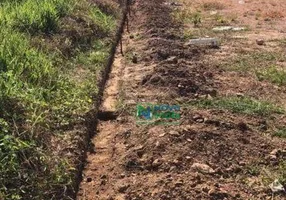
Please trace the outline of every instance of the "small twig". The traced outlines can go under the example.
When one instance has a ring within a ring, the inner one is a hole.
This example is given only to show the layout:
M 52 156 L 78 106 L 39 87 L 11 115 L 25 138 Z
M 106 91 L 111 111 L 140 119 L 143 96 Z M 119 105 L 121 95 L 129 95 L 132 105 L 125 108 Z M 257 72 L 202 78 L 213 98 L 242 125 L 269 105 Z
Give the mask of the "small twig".
M 123 45 L 122 38 L 121 36 L 120 43 L 120 52 L 122 56 L 124 56 L 123 51 Z

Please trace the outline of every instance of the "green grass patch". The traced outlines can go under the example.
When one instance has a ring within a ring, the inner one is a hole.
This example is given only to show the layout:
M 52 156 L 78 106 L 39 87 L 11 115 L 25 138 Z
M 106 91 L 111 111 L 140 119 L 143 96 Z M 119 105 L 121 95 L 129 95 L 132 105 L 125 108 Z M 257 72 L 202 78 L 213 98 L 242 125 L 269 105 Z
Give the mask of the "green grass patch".
M 94 6 L 90 8 L 90 12 L 89 15 L 91 19 L 92 19 L 95 24 L 97 24 L 102 31 L 108 33 L 108 32 L 112 32 L 115 28 L 116 24 L 116 21 L 114 17 L 106 14 L 101 11 L 98 7 Z
M 277 130 L 273 135 L 274 137 L 285 138 L 286 138 L 286 128 L 284 128 Z
M 228 19 L 224 16 L 220 14 L 216 14 L 215 16 L 214 14 L 214 19 L 218 26 L 219 25 L 229 25 L 231 21 L 231 20 Z
M 271 67 L 264 70 L 261 70 L 256 72 L 256 77 L 257 75 L 258 80 L 262 81 L 263 80 L 267 80 L 271 82 L 280 86 L 286 84 L 286 71 L 282 70 L 279 70 L 274 66 Z
M 83 1 L 77 3 L 72 0 L 15 0 L 13 1 L 0 1 L 0 16 L 0 162 L 0 199 L 16 200 L 21 199 L 67 199 L 66 192 L 73 190 L 72 182 L 73 176 L 73 161 L 54 155 L 51 145 L 51 138 L 57 138 L 61 145 L 69 145 L 72 141 L 66 141 L 66 130 L 74 130 L 75 124 L 84 124 L 84 116 L 92 107 L 93 99 L 97 96 L 96 79 L 99 71 L 105 65 L 110 47 L 110 40 L 115 28 L 115 18 L 94 7 L 85 6 L 91 2 Z M 65 56 L 55 48 L 48 49 L 47 46 L 53 47 L 53 43 L 56 39 L 67 41 L 74 37 L 76 42 L 81 43 L 87 48 L 76 48 L 70 58 Z M 102 29 L 107 34 L 93 37 L 87 41 L 82 37 L 93 35 L 94 27 Z M 69 28 L 61 32 L 62 25 L 64 17 Z M 78 23 L 86 30 L 79 30 L 72 26 Z M 37 45 L 32 45 L 35 40 L 41 40 Z M 79 31 L 83 31 L 79 34 L 73 35 Z M 80 15 L 76 12 L 80 10 Z M 91 16 L 95 20 L 90 20 Z
M 277 174 L 278 172 L 278 179 L 282 185 L 284 185 L 285 188 L 286 186 L 286 161 L 282 161 L 284 162 L 280 163 L 277 172 L 278 170 Z
M 72 0 L 64 1 L 66 0 L 61 0 L 57 1 L 53 0 L 28 0 L 26 1 L 14 2 L 10 2 L 2 5 L 4 6 L 0 10 L 0 19 L 1 23 L 11 27 L 25 32 L 34 33 L 41 32 L 48 33 L 56 31 L 58 27 L 58 23 L 59 19 L 68 13 L 72 8 L 73 4 L 74 4 Z
M 255 72 L 259 67 L 261 69 L 266 68 L 275 64 L 278 62 L 281 62 L 286 61 L 286 58 L 284 53 L 276 52 L 242 52 L 241 54 L 230 60 L 228 59 L 223 66 L 227 69 L 229 69 L 242 72 L 249 71 Z
M 251 165 L 247 167 L 247 173 L 252 176 L 258 176 L 260 174 L 260 170 L 259 166 L 255 165 Z
M 194 12 L 188 9 L 184 9 L 182 10 L 177 10 L 172 13 L 172 16 L 174 20 L 181 23 L 182 22 L 186 24 L 191 23 L 193 23 L 195 27 L 202 23 L 202 15 L 200 11 L 194 11 Z
M 189 29 L 185 29 L 183 33 L 184 40 L 187 40 L 197 38 L 197 37 L 194 32 L 195 31 L 193 31 Z
M 213 108 L 225 110 L 228 110 L 235 113 L 239 113 L 253 115 L 267 116 L 267 115 L 275 113 L 279 114 L 283 114 L 284 110 L 270 103 L 262 101 L 259 101 L 251 98 L 245 97 L 226 97 L 222 98 L 218 98 L 209 100 L 209 99 L 200 100 L 192 102 L 191 101 L 191 105 L 197 106 L 203 108 L 211 109 Z
M 71 124 L 78 119 L 76 116 L 87 111 L 91 102 L 90 92 L 85 91 L 91 88 L 90 85 L 78 85 L 67 76 L 63 75 L 59 68 L 54 67 L 54 60 L 55 54 L 47 55 L 29 45 L 29 39 L 22 34 L 7 30 L 0 33 L 0 57 L 1 61 L 0 84 L 0 156 L 1 163 L 0 172 L 0 192 L 4 199 L 21 199 L 31 191 L 29 187 L 33 188 L 33 195 L 34 199 L 45 199 L 43 191 L 47 191 L 46 194 L 50 196 L 55 186 L 59 186 L 63 184 L 69 186 L 71 177 L 68 176 L 68 170 L 59 169 L 58 166 L 68 166 L 63 164 L 64 160 L 60 159 L 55 163 L 50 160 L 49 153 L 45 149 L 47 145 L 41 142 L 45 135 L 54 129 L 58 129 L 63 126 Z M 39 180 L 50 177 L 50 181 L 43 185 Z M 46 168 L 53 162 L 53 169 Z
M 279 64 L 280 62 L 284 62 L 286 61 L 286 57 L 284 53 L 282 52 L 243 52 L 241 55 L 237 56 L 233 59 L 229 60 L 229 59 L 225 61 L 222 65 L 224 69 L 231 70 L 245 73 L 246 72 L 254 73 L 258 79 L 258 80 L 262 81 L 263 80 L 267 80 L 271 82 L 280 86 L 286 84 L 286 71 L 282 70 L 279 69 Z
M 77 55 L 76 60 L 77 63 L 90 67 L 91 67 L 90 70 L 95 69 L 97 69 L 104 64 L 108 55 L 109 46 L 109 42 L 108 41 L 100 40 L 96 40 L 93 45 L 92 48 L 92 50 L 85 52 L 81 52 Z
M 20 33 L 14 32 L 10 29 L 5 29 L 2 25 L 0 35 L 0 60 L 1 72 L 7 76 L 12 75 L 12 74 L 21 80 L 34 85 L 41 85 L 47 87 L 51 86 L 52 81 L 55 71 L 52 67 L 53 63 L 47 56 L 33 48 L 30 47 L 29 43 L 29 39 L 24 35 Z M 2 85 L 4 88 L 4 84 L 8 83 L 10 82 L 5 81 Z M 5 90 L 2 91 L 7 91 L 14 92 L 7 89 Z M 6 79 L 14 77 L 6 77 Z
M 286 162 L 285 160 L 281 160 L 276 166 L 271 166 L 273 167 L 267 166 L 261 170 L 265 173 L 261 173 L 261 175 L 260 175 L 264 184 L 268 186 L 270 184 L 276 179 L 285 187 L 286 187 Z
M 285 188 L 286 184 L 286 161 L 282 160 L 280 160 L 278 164 L 274 166 L 265 165 L 261 164 L 252 164 L 248 166 L 245 167 L 245 173 L 248 175 L 257 177 L 257 180 L 260 180 L 260 184 L 261 183 L 265 186 L 263 187 L 267 187 L 277 179 Z

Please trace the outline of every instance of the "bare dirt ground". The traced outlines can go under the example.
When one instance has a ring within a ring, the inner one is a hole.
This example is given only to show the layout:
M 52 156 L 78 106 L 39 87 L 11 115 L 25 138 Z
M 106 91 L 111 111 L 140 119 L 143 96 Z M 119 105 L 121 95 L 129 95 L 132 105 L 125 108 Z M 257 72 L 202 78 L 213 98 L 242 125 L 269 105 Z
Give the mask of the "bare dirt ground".
M 285 109 L 286 109 L 284 76 L 281 70 L 285 69 L 285 16 L 286 3 L 281 0 L 263 1 L 246 0 L 242 2 L 225 0 L 191 1 L 184 0 L 174 3 L 161 0 L 137 0 L 132 7 L 130 22 L 130 33 L 125 33 L 123 40 L 125 57 L 117 53 L 105 94 L 101 110 L 114 112 L 118 115 L 116 119 L 106 117 L 100 119 L 97 134 L 93 139 L 94 149 L 89 152 L 78 197 L 79 200 L 123 200 L 176 199 L 180 200 L 197 199 L 286 199 L 285 192 L 273 193 L 268 185 L 277 179 L 285 188 L 286 178 L 286 142 L 283 132 L 286 124 Z M 135 118 L 136 104 L 140 102 L 175 105 L 181 105 L 181 117 L 179 125 L 138 125 Z M 220 48 L 201 47 L 186 45 L 187 40 L 201 37 L 215 37 L 220 39 Z M 212 28 L 224 25 L 247 27 L 244 31 L 213 32 Z M 269 69 L 274 66 L 280 69 L 273 74 Z M 194 18 L 201 22 L 194 27 Z M 276 132 L 281 133 L 279 137 L 274 136 Z M 259 45 L 257 40 L 262 40 L 263 44 Z M 278 81 L 274 78 L 282 76 Z

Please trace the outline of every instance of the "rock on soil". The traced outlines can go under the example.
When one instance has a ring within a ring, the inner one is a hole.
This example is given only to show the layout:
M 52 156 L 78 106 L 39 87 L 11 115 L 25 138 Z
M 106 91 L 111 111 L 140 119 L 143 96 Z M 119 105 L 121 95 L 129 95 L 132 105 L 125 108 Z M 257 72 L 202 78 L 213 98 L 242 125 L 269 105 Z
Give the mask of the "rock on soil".
M 212 174 L 216 172 L 208 165 L 199 163 L 195 163 L 190 167 L 200 172 L 210 174 Z

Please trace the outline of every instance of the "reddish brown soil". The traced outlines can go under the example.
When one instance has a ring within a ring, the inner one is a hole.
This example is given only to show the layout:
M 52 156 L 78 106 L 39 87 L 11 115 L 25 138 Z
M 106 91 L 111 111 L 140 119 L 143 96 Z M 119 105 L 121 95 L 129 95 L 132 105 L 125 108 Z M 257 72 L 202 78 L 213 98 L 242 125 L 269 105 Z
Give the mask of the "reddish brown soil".
M 272 169 L 286 158 L 285 152 L 278 155 L 274 160 L 269 158 L 270 153 L 275 149 L 285 150 L 286 141 L 268 136 L 267 130 L 273 131 L 272 127 L 283 124 L 286 120 L 284 115 L 274 115 L 270 118 L 266 117 L 240 114 L 236 114 L 226 110 L 210 109 L 201 109 L 182 105 L 182 116 L 180 125 L 173 126 L 151 125 L 137 125 L 134 117 L 136 103 L 141 102 L 183 105 L 192 100 L 208 97 L 210 99 L 240 92 L 253 91 L 257 88 L 261 88 L 259 95 L 254 92 L 253 96 L 262 98 L 268 95 L 262 82 L 250 79 L 253 75 L 245 76 L 223 70 L 218 66 L 211 62 L 210 58 L 218 57 L 216 53 L 225 51 L 223 46 L 221 50 L 201 47 L 186 47 L 182 34 L 184 25 L 174 21 L 171 17 L 172 7 L 165 5 L 163 0 L 138 0 L 132 7 L 132 14 L 130 18 L 130 33 L 124 34 L 125 60 L 118 52 L 106 91 L 102 108 L 105 111 L 118 111 L 119 115 L 116 120 L 100 121 L 97 133 L 93 141 L 95 147 L 94 152 L 89 152 L 86 167 L 83 173 L 83 178 L 78 195 L 78 200 L 113 200 L 145 200 L 154 199 L 171 200 L 176 199 L 180 200 L 207 199 L 217 200 L 222 199 L 286 199 L 284 194 L 273 194 L 269 188 L 261 183 L 261 176 L 270 176 L 267 169 Z M 214 170 L 205 173 L 193 167 L 194 163 L 205 164 Z M 136 54 L 138 62 L 132 63 L 128 58 L 129 51 Z M 260 170 L 259 175 L 250 173 L 253 166 L 257 166 Z M 282 86 L 280 93 L 285 91 Z M 246 80 L 250 83 L 245 85 Z

